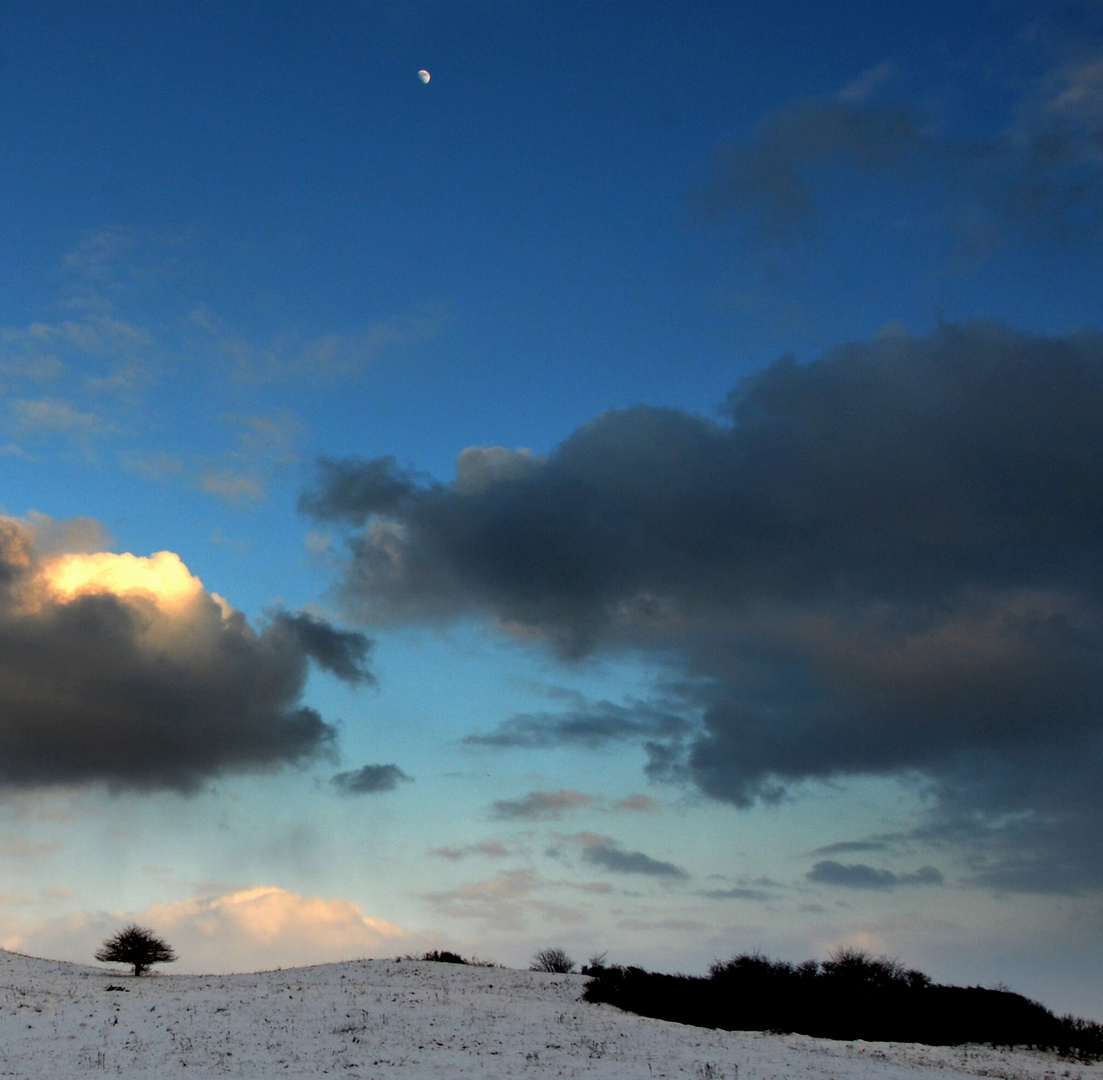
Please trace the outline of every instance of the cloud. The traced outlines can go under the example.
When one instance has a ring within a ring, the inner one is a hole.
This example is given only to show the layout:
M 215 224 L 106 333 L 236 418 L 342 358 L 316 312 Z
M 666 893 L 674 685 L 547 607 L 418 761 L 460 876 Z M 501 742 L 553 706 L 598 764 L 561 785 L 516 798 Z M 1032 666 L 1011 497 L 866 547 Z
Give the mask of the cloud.
M 345 899 L 302 896 L 273 886 L 259 886 L 222 894 L 154 904 L 141 911 L 72 916 L 4 927 L 3 947 L 43 955 L 67 957 L 78 962 L 87 962 L 105 937 L 130 920 L 150 927 L 172 945 L 179 958 L 170 970 L 195 973 L 220 973 L 261 970 L 405 953 L 420 944 L 413 935 L 392 922 L 366 914 L 357 904 Z
M 494 858 L 501 858 L 506 857 L 511 853 L 504 845 L 497 841 L 484 841 L 479 843 L 458 848 L 452 847 L 441 847 L 430 849 L 429 854 L 452 861 L 459 861 L 472 856 L 480 856 Z
M 897 333 L 836 348 L 809 364 L 785 358 L 741 382 L 729 395 L 723 420 L 643 405 L 602 414 L 577 430 L 524 475 L 473 489 L 419 478 L 387 459 L 324 465 L 302 504 L 326 519 L 354 526 L 340 594 L 350 615 L 366 625 L 475 617 L 566 659 L 601 650 L 631 650 L 647 657 L 680 691 L 654 701 L 513 718 L 481 740 L 508 746 L 603 745 L 642 738 L 653 778 L 689 781 L 707 795 L 740 806 L 777 798 L 802 781 L 866 775 L 921 779 L 932 800 L 929 827 L 957 842 L 987 846 L 984 881 L 1016 880 L 1050 888 L 1103 878 L 1103 802 L 1097 783 L 1103 691 L 1103 399 L 1103 336 L 1092 330 L 1065 337 L 1037 337 L 987 325 L 945 326 L 926 338 Z
M 120 464 L 128 471 L 159 482 L 182 475 L 185 471 L 184 463 L 179 456 L 165 452 L 146 453 L 135 451 L 128 451 L 120 456 Z
M 766 902 L 776 899 L 774 895 L 763 890 L 738 887 L 727 889 L 706 891 L 701 894 L 707 898 L 718 900 L 743 900 L 757 902 Z
M 684 870 L 671 863 L 656 860 L 640 851 L 626 851 L 615 841 L 608 837 L 585 833 L 580 835 L 583 846 L 582 861 L 599 866 L 613 873 L 641 875 L 666 878 L 685 879 L 689 876 Z
M 222 418 L 228 424 L 238 428 L 239 455 L 245 460 L 282 465 L 291 464 L 298 460 L 296 447 L 306 431 L 300 421 L 287 410 L 279 410 L 271 415 L 257 414 L 228 414 Z
M 69 402 L 55 397 L 36 400 L 14 399 L 8 403 L 19 433 L 32 436 L 49 435 L 62 435 L 85 438 L 110 434 L 116 429 L 93 413 L 79 411 Z
M 693 726 L 683 717 L 646 702 L 634 702 L 625 706 L 603 701 L 575 710 L 553 714 L 518 714 L 504 721 L 494 730 L 485 734 L 472 734 L 464 738 L 465 745 L 500 749 L 580 746 L 591 750 L 622 742 L 652 739 L 671 740 L 687 735 Z
M 985 136 L 948 134 L 947 125 L 900 100 L 878 100 L 878 94 L 896 75 L 890 64 L 879 64 L 835 96 L 803 99 L 763 119 L 752 139 L 730 145 L 717 155 L 692 200 L 698 213 L 706 219 L 737 222 L 749 237 L 775 244 L 807 241 L 847 221 L 856 226 L 877 202 L 899 219 L 901 199 L 913 215 L 920 215 L 928 233 L 939 229 L 971 254 L 987 254 L 1012 237 L 1060 239 L 1067 242 L 1096 234 L 1103 221 L 1103 154 L 1099 150 L 1103 127 L 1103 56 L 1092 54 L 1052 71 L 1024 96 L 1004 127 Z
M 405 947 L 409 935 L 393 922 L 366 915 L 358 905 L 344 899 L 301 896 L 275 887 L 256 887 L 212 898 L 199 898 L 151 906 L 144 914 L 153 926 L 163 930 L 189 964 L 209 970 L 225 969 L 239 962 L 251 967 L 259 960 L 266 967 L 338 961 L 398 950 Z
M 660 808 L 659 802 L 651 797 L 643 795 L 634 795 L 616 801 L 613 805 L 613 810 L 617 811 L 635 813 L 652 813 Z
M 352 683 L 371 681 L 365 665 L 371 643 L 360 633 L 340 631 L 308 616 L 276 611 L 256 631 L 224 599 L 208 591 L 175 554 L 165 551 L 149 557 L 99 552 L 57 550 L 67 540 L 79 549 L 99 533 L 85 519 L 63 527 L 39 515 L 26 521 L 0 517 L 0 786 L 12 788 L 99 783 L 118 789 L 195 791 L 216 776 L 304 762 L 332 753 L 336 732 L 316 711 L 300 704 L 311 661 Z
M 854 853 L 885 850 L 888 845 L 883 841 L 843 841 L 824 846 L 813 850 L 810 854 L 814 856 L 836 854 Z
M 318 463 L 316 484 L 313 489 L 303 493 L 299 501 L 299 510 L 323 521 L 345 521 L 359 524 L 371 515 L 396 511 L 404 500 L 417 491 L 417 477 L 399 468 L 394 458 L 389 456 L 366 461 L 321 459 Z
M 330 782 L 340 792 L 347 795 L 362 795 L 382 793 L 395 790 L 401 782 L 411 782 L 412 778 L 407 775 L 395 764 L 366 765 L 355 771 L 342 772 L 334 775 Z
M 306 613 L 282 613 L 279 617 L 281 627 L 295 634 L 300 646 L 317 665 L 350 685 L 364 684 L 375 685 L 375 680 L 367 665 L 373 643 L 358 632 L 340 630 L 325 621 Z M 381 766 L 377 768 L 395 769 L 395 766 Z
M 944 881 L 943 875 L 935 867 L 925 866 L 911 874 L 898 875 L 886 869 L 877 869 L 865 864 L 842 864 L 835 861 L 825 860 L 816 863 L 806 875 L 807 880 L 819 884 L 857 889 L 889 890 L 899 886 L 942 885 Z
M 494 877 L 464 884 L 450 890 L 426 893 L 425 899 L 438 915 L 450 918 L 481 921 L 493 930 L 519 930 L 524 928 L 528 915 L 547 909 L 532 896 L 544 881 L 531 869 L 518 869 L 504 872 Z
M 209 468 L 202 471 L 199 475 L 197 481 L 199 489 L 209 494 L 216 495 L 230 502 L 246 503 L 263 501 L 266 496 L 263 482 L 257 476 L 226 469 Z
M 519 800 L 498 800 L 493 803 L 491 813 L 494 818 L 512 820 L 548 820 L 561 818 L 564 813 L 583 807 L 592 806 L 595 802 L 593 797 L 567 788 L 553 792 L 531 792 Z
M 245 382 L 258 384 L 307 378 L 312 380 L 354 377 L 379 356 L 394 348 L 435 336 L 448 317 L 441 305 L 425 304 L 407 313 L 372 323 L 359 332 L 348 334 L 333 333 L 310 337 L 285 332 L 274 336 L 263 345 L 256 344 L 230 326 L 207 305 L 198 305 L 187 319 L 191 331 L 199 333 L 204 350 L 214 349 L 232 361 L 237 377 Z

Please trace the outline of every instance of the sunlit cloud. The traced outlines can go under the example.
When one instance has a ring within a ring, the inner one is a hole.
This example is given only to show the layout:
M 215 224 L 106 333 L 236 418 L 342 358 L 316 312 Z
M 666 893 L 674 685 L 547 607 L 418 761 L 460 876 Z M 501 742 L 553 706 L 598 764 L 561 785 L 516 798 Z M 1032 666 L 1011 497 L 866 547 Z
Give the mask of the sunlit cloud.
M 38 514 L 25 521 L 0 517 L 0 786 L 31 788 L 100 782 L 114 788 L 195 790 L 221 773 L 274 768 L 331 754 L 337 733 L 317 712 L 300 704 L 311 661 L 351 684 L 368 682 L 369 639 L 302 613 L 273 612 L 257 631 L 223 598 L 206 590 L 175 553 L 164 551 L 148 557 L 87 549 L 102 533 L 97 524 L 81 518 L 66 527 Z M 81 551 L 64 551 L 66 539 Z
M 410 933 L 392 921 L 367 914 L 361 907 L 348 899 L 304 896 L 273 886 L 260 886 L 221 894 L 153 904 L 140 911 L 66 915 L 35 921 L 0 915 L 0 946 L 22 952 L 88 963 L 104 938 L 131 920 L 150 927 L 172 945 L 179 958 L 171 970 L 195 973 L 246 971 L 403 954 L 422 946 L 429 939 Z

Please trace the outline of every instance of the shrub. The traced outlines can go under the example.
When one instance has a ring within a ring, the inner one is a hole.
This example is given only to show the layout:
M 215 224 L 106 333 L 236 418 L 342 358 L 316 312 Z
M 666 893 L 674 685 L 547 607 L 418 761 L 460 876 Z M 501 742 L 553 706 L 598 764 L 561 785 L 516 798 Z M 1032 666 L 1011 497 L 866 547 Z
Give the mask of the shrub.
M 554 973 L 572 973 L 575 969 L 575 963 L 564 949 L 556 947 L 546 947 L 538 951 L 533 958 L 529 970 Z
M 595 975 L 599 972 L 605 969 L 608 955 L 608 950 L 598 953 L 592 954 L 586 963 L 582 965 L 580 970 L 583 975 Z
M 426 961 L 466 965 L 468 961 L 458 954 L 445 950 L 432 950 L 423 954 L 419 959 Z

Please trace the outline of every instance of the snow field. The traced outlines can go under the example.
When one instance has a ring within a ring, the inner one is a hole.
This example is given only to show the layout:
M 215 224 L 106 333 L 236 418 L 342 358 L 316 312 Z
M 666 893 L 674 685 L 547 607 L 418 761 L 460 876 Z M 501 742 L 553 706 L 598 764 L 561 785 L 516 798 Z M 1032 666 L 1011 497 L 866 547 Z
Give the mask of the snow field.
M 379 1080 L 435 1080 L 584 1077 L 594 1080 L 913 1080 L 991 1077 L 1001 1080 L 1103 1080 L 1103 1067 L 1072 1064 L 1049 1054 L 998 1051 L 983 1047 L 937 1048 L 900 1044 L 840 1043 L 802 1037 L 712 1031 L 628 1015 L 608 1006 L 580 1002 L 585 977 L 422 962 L 361 961 L 243 975 L 191 976 L 158 973 L 138 979 L 112 970 L 48 961 L 0 952 L 0 1077 L 59 1080 L 107 1075 L 137 1078 L 204 1076 L 259 1078 L 341 1075 Z

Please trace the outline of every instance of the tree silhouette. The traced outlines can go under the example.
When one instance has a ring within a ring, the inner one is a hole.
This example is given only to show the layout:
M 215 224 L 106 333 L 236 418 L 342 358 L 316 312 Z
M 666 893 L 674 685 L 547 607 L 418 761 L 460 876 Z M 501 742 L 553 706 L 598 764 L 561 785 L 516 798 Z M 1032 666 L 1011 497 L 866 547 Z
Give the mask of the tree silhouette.
M 554 973 L 572 973 L 576 965 L 563 948 L 549 947 L 540 950 L 536 953 L 530 965 L 530 970 Z
M 133 976 L 139 976 L 153 964 L 172 962 L 176 960 L 176 954 L 170 946 L 147 929 L 135 924 L 130 924 L 104 942 L 103 946 L 95 953 L 95 959 L 104 962 L 119 962 L 133 965 Z

